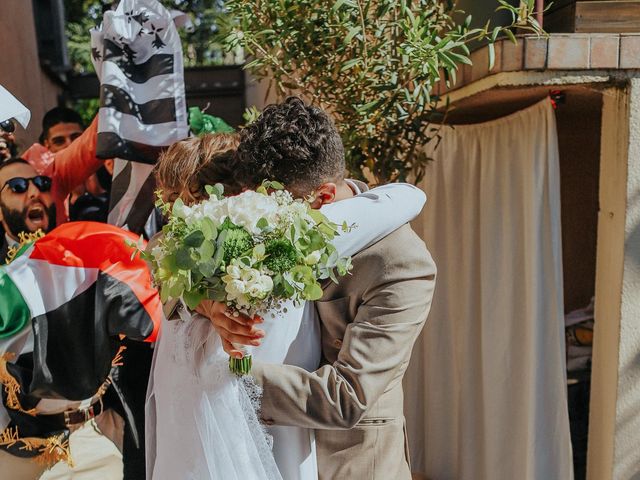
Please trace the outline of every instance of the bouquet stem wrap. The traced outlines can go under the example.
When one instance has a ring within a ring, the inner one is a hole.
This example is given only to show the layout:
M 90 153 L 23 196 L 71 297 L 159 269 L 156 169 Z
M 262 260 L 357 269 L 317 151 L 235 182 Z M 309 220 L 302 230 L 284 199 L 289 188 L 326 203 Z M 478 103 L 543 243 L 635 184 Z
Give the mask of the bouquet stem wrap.
M 243 358 L 239 359 L 231 356 L 229 358 L 229 367 L 231 372 L 239 376 L 244 376 L 250 374 L 252 366 L 252 355 L 253 347 L 233 343 L 235 349 L 240 350 L 243 354 Z

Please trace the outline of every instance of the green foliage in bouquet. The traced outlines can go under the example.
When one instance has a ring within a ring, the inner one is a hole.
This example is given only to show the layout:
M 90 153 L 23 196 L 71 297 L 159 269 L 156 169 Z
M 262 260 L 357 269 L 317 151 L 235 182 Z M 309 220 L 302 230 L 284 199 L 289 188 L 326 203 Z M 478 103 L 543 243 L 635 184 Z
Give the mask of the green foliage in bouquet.
M 165 302 L 170 298 L 182 298 L 188 307 L 194 309 L 203 299 L 215 299 L 245 313 L 276 312 L 281 309 L 283 300 L 292 300 L 297 303 L 322 297 L 320 281 L 326 279 L 337 281 L 337 276 L 347 274 L 351 267 L 351 258 L 341 258 L 331 242 L 339 232 L 341 228 L 327 219 L 320 211 L 311 209 L 307 201 L 295 200 L 278 182 L 266 182 L 256 191 L 247 191 L 233 197 L 224 197 L 221 185 L 206 187 L 209 198 L 195 205 L 187 206 L 179 199 L 171 205 L 162 201 L 159 194 L 157 205 L 168 218 L 163 234 L 149 251 L 142 252 L 143 257 L 151 263 L 154 280 L 160 291 L 161 300 Z M 349 230 L 349 225 L 343 225 L 342 230 Z
M 504 35 L 515 41 L 511 28 L 542 32 L 535 19 L 534 0 L 523 0 L 517 7 L 504 0 L 498 0 L 498 9 L 511 13 L 512 21 L 508 26 L 492 26 L 488 23 L 481 28 L 472 28 L 470 16 L 462 24 L 456 21 L 460 16 L 453 3 L 436 0 L 341 0 L 329 1 L 307 0 L 228 0 L 225 4 L 234 22 L 227 26 L 229 32 L 225 40 L 228 48 L 243 47 L 252 60 L 245 66 L 255 77 L 268 79 L 280 98 L 290 94 L 300 95 L 332 113 L 343 139 L 347 161 L 351 174 L 362 179 L 373 176 L 377 184 L 412 179 L 417 183 L 423 176 L 428 159 L 422 146 L 439 138 L 437 125 L 443 120 L 443 101 L 432 92 L 442 73 L 447 84 L 454 84 L 459 66 L 470 63 L 470 45 L 488 44 L 491 65 L 495 57 L 493 44 Z
M 249 233 L 243 229 L 230 226 L 222 231 L 226 232 L 223 237 L 223 240 L 220 245 L 223 252 L 223 259 L 225 264 L 230 264 L 234 258 L 239 258 L 251 251 L 254 245 L 253 239 Z
M 286 239 L 276 239 L 278 238 L 267 241 L 265 251 L 266 256 L 265 263 L 267 268 L 279 274 L 281 274 L 292 269 L 297 264 L 297 252 L 294 246 Z

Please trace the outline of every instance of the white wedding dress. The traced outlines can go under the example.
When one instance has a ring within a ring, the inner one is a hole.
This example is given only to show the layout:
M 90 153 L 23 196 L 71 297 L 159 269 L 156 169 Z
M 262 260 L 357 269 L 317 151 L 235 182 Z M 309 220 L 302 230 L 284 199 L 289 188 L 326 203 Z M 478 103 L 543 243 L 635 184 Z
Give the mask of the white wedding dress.
M 147 478 L 154 480 L 314 480 L 318 478 L 313 431 L 305 428 L 276 426 L 264 427 L 259 422 L 255 410 L 260 396 L 251 381 L 245 381 L 228 372 L 228 355 L 222 350 L 221 341 L 208 320 L 181 308 L 178 319 L 170 321 L 164 319 L 155 351 L 146 407 L 146 434 Z M 341 255 L 350 256 L 377 241 L 417 216 L 425 203 L 426 197 L 422 191 L 408 184 L 393 184 L 376 188 L 349 199 L 324 206 L 322 212 L 336 223 L 356 224 L 357 228 L 336 238 L 334 244 Z M 267 314 L 261 326 L 267 333 L 261 346 L 253 351 L 254 360 L 265 363 L 291 364 L 313 371 L 319 366 L 321 358 L 320 329 L 317 314 L 312 302 L 299 307 L 288 305 L 287 312 L 273 317 Z

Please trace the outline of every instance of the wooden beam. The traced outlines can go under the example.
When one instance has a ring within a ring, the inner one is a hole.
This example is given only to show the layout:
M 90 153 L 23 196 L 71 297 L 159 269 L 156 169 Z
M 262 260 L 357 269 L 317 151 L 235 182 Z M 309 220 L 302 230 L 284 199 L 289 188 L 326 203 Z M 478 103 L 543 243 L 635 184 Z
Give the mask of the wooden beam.
M 617 404 L 622 282 L 624 262 L 625 225 L 627 195 L 627 166 L 629 143 L 629 89 L 611 88 L 604 91 L 603 100 L 599 199 L 600 203 L 597 244 L 595 301 L 595 322 L 589 426 L 587 480 L 613 480 Z
M 630 1 L 580 1 L 576 2 L 575 24 L 575 32 L 588 33 L 640 33 L 640 1 Z

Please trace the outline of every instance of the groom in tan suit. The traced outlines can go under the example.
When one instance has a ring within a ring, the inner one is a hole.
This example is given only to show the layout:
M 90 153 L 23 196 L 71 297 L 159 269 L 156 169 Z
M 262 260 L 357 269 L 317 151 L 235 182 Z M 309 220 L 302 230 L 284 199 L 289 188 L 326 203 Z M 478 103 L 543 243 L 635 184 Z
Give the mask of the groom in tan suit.
M 315 428 L 320 479 L 390 480 L 411 478 L 403 405 L 402 379 L 409 362 L 413 346 L 427 318 L 435 284 L 436 268 L 424 244 L 406 224 L 383 239 L 354 256 L 352 275 L 341 278 L 338 285 L 328 282 L 324 287 L 324 296 L 316 304 L 322 327 L 322 365 L 313 373 L 291 365 L 254 364 L 252 374 L 264 390 L 261 413 L 265 423 Z M 290 98 L 282 104 L 267 107 L 259 119 L 242 131 L 238 154 L 242 170 L 238 174 L 240 182 L 251 185 L 269 178 L 281 180 L 298 197 L 313 195 L 315 208 L 354 195 L 353 186 L 344 180 L 344 154 L 340 137 L 328 116 L 318 108 L 305 105 L 300 99 Z M 229 317 L 220 310 L 211 317 L 230 353 L 237 354 L 229 342 L 254 344 L 260 333 L 249 319 Z

